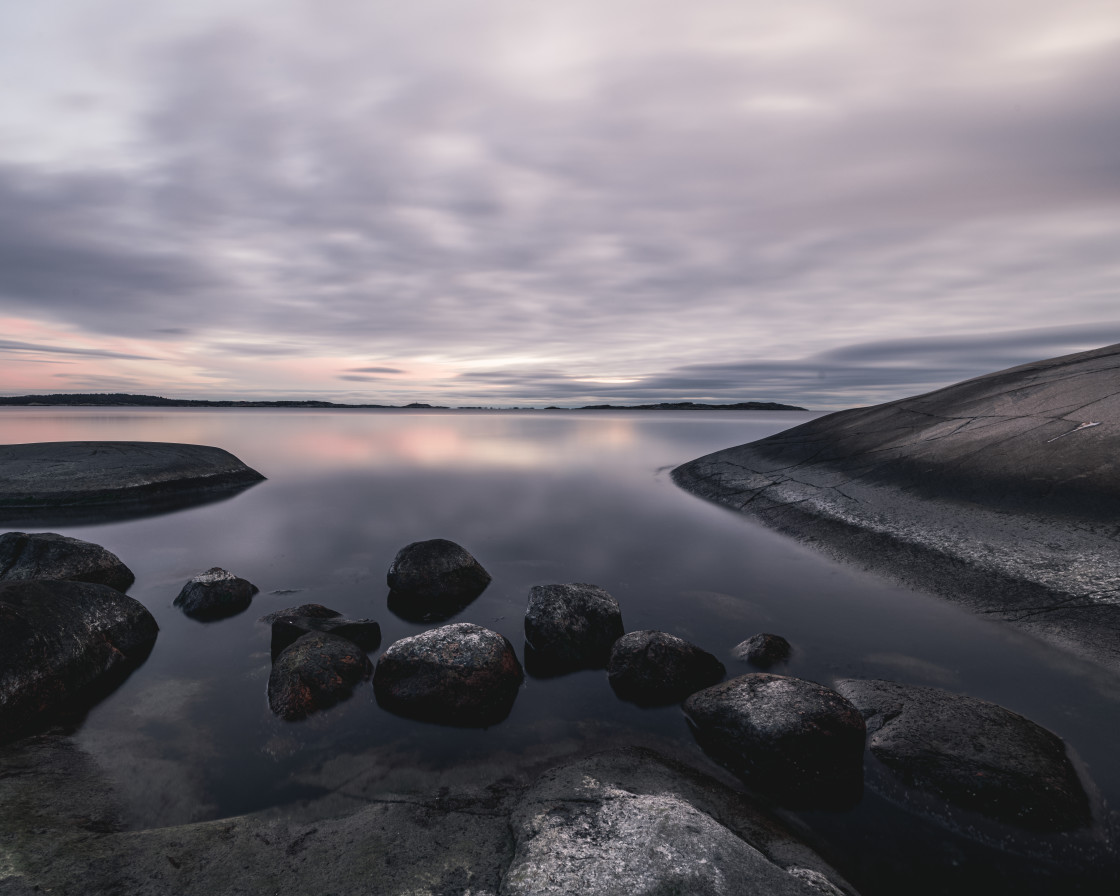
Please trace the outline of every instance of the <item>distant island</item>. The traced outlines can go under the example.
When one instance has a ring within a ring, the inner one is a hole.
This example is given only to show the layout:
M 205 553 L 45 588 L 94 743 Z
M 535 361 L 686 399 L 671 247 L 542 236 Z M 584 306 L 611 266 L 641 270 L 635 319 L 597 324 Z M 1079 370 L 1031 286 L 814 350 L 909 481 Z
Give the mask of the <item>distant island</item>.
M 405 405 L 367 404 L 347 404 L 313 400 L 285 400 L 273 401 L 251 400 L 197 400 L 119 393 L 96 393 L 92 394 L 59 394 L 0 397 L 0 406 L 81 406 L 104 407 L 215 407 L 246 408 L 415 409 L 482 410 L 539 410 L 531 407 L 498 408 L 477 406 L 456 408 L 422 403 L 412 403 Z M 802 411 L 806 408 L 770 402 L 743 402 L 727 404 L 709 404 L 690 402 L 664 403 L 633 405 L 590 405 L 572 408 L 549 406 L 543 410 L 702 410 L 735 410 Z

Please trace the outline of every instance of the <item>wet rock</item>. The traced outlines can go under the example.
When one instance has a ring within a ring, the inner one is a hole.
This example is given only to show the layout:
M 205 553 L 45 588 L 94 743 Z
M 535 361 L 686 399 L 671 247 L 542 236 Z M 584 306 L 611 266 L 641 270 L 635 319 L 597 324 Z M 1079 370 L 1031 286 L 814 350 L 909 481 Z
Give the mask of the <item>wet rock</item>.
M 549 771 L 525 793 L 511 818 L 517 850 L 502 882 L 502 896 L 640 896 L 658 894 L 767 894 L 771 896 L 842 896 L 855 891 L 813 851 L 742 796 L 693 771 L 645 751 L 631 748 L 591 757 Z
M 407 621 L 420 622 L 442 621 L 458 613 L 477 597 L 490 583 L 491 577 L 472 555 L 456 543 L 442 538 L 408 544 L 398 552 L 387 573 L 387 583 L 390 589 L 389 610 Z
M 486 726 L 501 721 L 509 714 L 523 679 L 523 672 L 511 644 L 503 636 L 475 624 L 457 623 L 397 641 L 379 658 L 374 675 L 374 689 L 378 703 L 387 710 L 402 716 L 446 724 L 471 727 Z
M 1088 799 L 1060 738 L 1030 720 L 993 703 L 937 689 L 876 680 L 847 679 L 836 682 L 837 690 L 853 703 L 867 720 L 869 751 L 906 785 L 930 793 L 948 802 L 1022 828 L 1039 831 L 1061 831 L 1088 825 L 1092 821 Z
M 120 559 L 99 545 L 52 533 L 36 533 L 10 532 L 0 535 L 0 581 L 22 581 L 42 579 L 80 581 L 107 585 L 123 592 L 134 583 L 134 575 Z
M 159 629 L 152 615 L 137 601 L 106 585 L 63 581 L 37 580 L 0 584 L 0 739 L 8 739 L 41 717 L 94 687 L 104 688 L 119 681 L 127 671 L 144 660 L 156 638 Z
M 625 634 L 613 644 L 607 668 L 609 681 L 618 697 L 646 706 L 667 705 L 680 702 L 693 693 L 722 681 L 726 669 L 716 657 L 687 641 L 664 632 L 646 630 Z
M 287 608 L 270 613 L 259 618 L 259 622 L 270 625 L 283 618 L 313 618 L 322 619 L 338 617 L 342 614 L 321 604 L 305 604 L 295 607 Z
M 840 694 L 814 682 L 766 673 L 755 673 L 741 676 L 694 694 L 684 702 L 684 711 L 702 748 L 742 777 L 748 785 L 792 807 L 824 806 L 837 807 L 853 803 L 861 793 L 865 724 L 860 712 Z
M 588 668 L 602 668 L 606 666 L 614 643 L 624 632 L 620 609 L 617 601 L 603 589 L 595 585 L 576 583 L 532 586 L 525 618 L 526 664 L 531 675 L 548 676 Z
M 778 663 L 787 661 L 792 653 L 791 645 L 786 639 L 778 635 L 767 633 L 760 633 L 736 645 L 732 652 L 733 656 L 737 659 L 748 662 L 760 668 L 769 668 Z
M 287 720 L 297 720 L 333 705 L 349 696 L 356 684 L 369 678 L 372 672 L 372 664 L 362 649 L 347 639 L 320 632 L 313 632 L 302 636 L 280 653 L 273 664 L 268 683 L 268 697 L 271 711 Z
M 174 605 L 181 607 L 185 614 L 201 621 L 215 620 L 235 615 L 247 609 L 258 588 L 246 580 L 238 577 L 221 568 L 214 567 L 188 580 L 174 601 Z
M 284 617 L 273 622 L 271 636 L 271 652 L 274 660 L 284 649 L 304 635 L 314 632 L 326 633 L 349 640 L 362 650 L 368 652 L 377 649 L 381 642 L 381 629 L 379 624 L 372 620 L 352 620 L 338 616 L 329 618 L 303 617 Z

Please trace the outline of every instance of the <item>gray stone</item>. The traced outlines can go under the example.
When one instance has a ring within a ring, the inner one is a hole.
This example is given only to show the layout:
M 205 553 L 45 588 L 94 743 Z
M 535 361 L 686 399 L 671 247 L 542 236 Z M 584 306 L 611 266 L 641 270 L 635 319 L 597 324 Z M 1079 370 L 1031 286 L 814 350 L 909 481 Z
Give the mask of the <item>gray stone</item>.
M 413 622 L 433 622 L 448 619 L 469 605 L 490 584 L 491 576 L 469 552 L 456 543 L 442 538 L 408 544 L 398 552 L 387 572 L 387 583 L 390 589 L 389 609 L 400 617 Z
M 134 575 L 118 557 L 99 545 L 52 533 L 36 533 L 10 532 L 0 536 L 0 581 L 22 581 L 41 579 L 80 581 L 107 585 L 123 592 L 134 583 Z
M 755 673 L 741 676 L 691 695 L 684 703 L 684 711 L 702 748 L 742 777 L 748 785 L 790 806 L 841 806 L 853 803 L 862 791 L 862 769 L 866 727 L 860 712 L 840 694 L 814 682 L 766 673 Z
M 457 623 L 397 641 L 379 658 L 374 675 L 374 688 L 377 701 L 384 709 L 406 717 L 458 726 L 481 727 L 497 723 L 509 714 L 523 679 L 522 669 L 510 642 L 499 634 L 472 623 Z
M 117 682 L 148 655 L 159 629 L 152 615 L 137 601 L 106 585 L 63 581 L 37 580 L 0 584 L 0 741 L 16 735 L 48 714 L 75 701 L 95 686 L 101 689 Z
M 179 606 L 186 615 L 201 621 L 210 621 L 235 615 L 247 609 L 258 590 L 255 585 L 218 567 L 213 567 L 187 581 L 174 601 L 174 606 Z
M 769 668 L 777 663 L 784 662 L 791 656 L 792 650 L 790 643 L 781 636 L 769 633 L 759 633 L 733 647 L 732 653 L 735 658 L 752 664 L 760 668 Z
M 1120 536 L 1115 524 L 1120 504 L 1120 344 L 997 372 L 912 398 L 830 414 L 763 440 L 712 454 L 674 469 L 673 480 L 693 493 L 740 510 L 837 556 L 882 571 L 909 585 L 935 591 L 992 618 L 1000 618 L 1120 673 L 1120 570 L 1115 562 Z
M 356 684 L 369 678 L 372 673 L 372 664 L 363 650 L 350 640 L 323 632 L 313 632 L 302 636 L 277 655 L 273 664 L 268 681 L 268 700 L 272 711 L 286 720 L 297 720 L 329 707 L 348 697 Z
M 281 619 L 290 618 L 312 618 L 323 619 L 341 617 L 341 613 L 320 604 L 304 604 L 299 606 L 282 609 L 265 615 L 259 618 L 258 622 L 270 625 Z
M 314 632 L 329 634 L 348 640 L 365 652 L 377 649 L 381 642 L 381 627 L 375 620 L 353 620 L 338 616 L 326 618 L 312 617 L 286 616 L 273 621 L 271 631 L 271 652 L 274 660 L 284 650 L 304 635 Z
M 866 718 L 869 733 L 868 746 L 872 754 L 908 786 L 1003 822 L 1038 831 L 1059 831 L 1085 826 L 1092 822 L 1089 801 L 1059 737 L 1031 721 L 994 703 L 937 689 L 876 680 L 838 680 L 836 687 Z
M 613 644 L 607 668 L 609 683 L 619 697 L 645 706 L 668 705 L 680 702 L 693 693 L 722 681 L 726 669 L 716 657 L 687 641 L 664 632 L 646 630 L 625 634 Z
M 617 601 L 600 586 L 581 583 L 533 586 L 530 591 L 525 619 L 526 665 L 530 674 L 543 677 L 588 668 L 602 668 L 606 666 L 614 643 L 624 632 L 620 609 Z

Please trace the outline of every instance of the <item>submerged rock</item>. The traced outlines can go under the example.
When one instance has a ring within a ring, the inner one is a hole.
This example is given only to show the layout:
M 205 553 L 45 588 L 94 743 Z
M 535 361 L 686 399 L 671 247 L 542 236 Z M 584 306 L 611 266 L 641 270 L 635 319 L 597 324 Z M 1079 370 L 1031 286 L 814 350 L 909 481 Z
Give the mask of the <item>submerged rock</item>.
M 326 618 L 285 616 L 272 623 L 271 638 L 271 651 L 274 661 L 278 654 L 304 635 L 314 632 L 319 632 L 344 638 L 366 652 L 377 649 L 381 642 L 381 627 L 375 620 L 352 620 L 339 616 Z
M 372 672 L 372 664 L 364 651 L 350 640 L 321 632 L 313 632 L 302 636 L 280 653 L 273 664 L 268 683 L 268 697 L 271 711 L 287 720 L 297 720 L 333 705 L 349 696 L 356 684 L 369 678 Z
M 99 545 L 52 533 L 38 533 L 8 532 L 0 536 L 0 581 L 22 581 L 40 579 L 80 581 L 107 585 L 123 592 L 133 584 L 135 576 L 118 557 Z
M 743 675 L 694 694 L 684 702 L 684 711 L 702 748 L 742 777 L 749 786 L 793 807 L 821 806 L 838 807 L 854 803 L 861 791 L 864 746 L 866 727 L 859 710 L 837 692 L 811 681 L 765 673 Z
M 472 555 L 456 543 L 442 538 L 408 544 L 398 552 L 387 573 L 387 583 L 390 589 L 389 610 L 407 621 L 420 622 L 442 621 L 459 612 L 484 591 L 492 578 Z
M 784 661 L 788 660 L 792 652 L 791 644 L 784 638 L 778 635 L 767 633 L 759 633 L 733 647 L 732 653 L 735 658 L 765 669 Z
M 1061 831 L 1091 824 L 1089 801 L 1059 737 L 1031 721 L 994 703 L 937 689 L 877 680 L 846 679 L 836 682 L 836 689 L 855 705 L 867 720 L 870 752 L 907 786 L 931 793 L 948 802 L 1009 824 L 1037 831 Z
M 255 585 L 218 567 L 214 567 L 194 577 L 186 583 L 174 601 L 174 605 L 181 607 L 185 614 L 201 621 L 215 620 L 235 615 L 247 609 L 258 589 Z
M 541 676 L 553 675 L 588 668 L 606 667 L 613 644 L 624 632 L 619 604 L 608 592 L 596 585 L 575 583 L 532 586 L 525 618 L 526 662 L 530 674 Z
M 379 705 L 396 714 L 421 720 L 468 727 L 484 727 L 500 721 L 509 714 L 523 679 L 522 668 L 509 641 L 497 633 L 471 623 L 457 623 L 397 641 L 379 658 L 374 675 L 374 690 Z
M 726 669 L 716 657 L 685 640 L 661 631 L 639 631 L 625 634 L 614 643 L 607 667 L 609 683 L 619 697 L 645 706 L 668 705 L 680 702 L 693 693 L 722 681 Z
M 65 704 L 93 686 L 110 682 L 145 659 L 159 631 L 155 620 L 143 605 L 107 585 L 62 581 L 40 580 L 0 584 L 0 741 L 16 734 L 45 714 Z
M 258 622 L 270 625 L 281 619 L 288 618 L 311 618 L 322 619 L 340 617 L 341 613 L 320 604 L 305 604 L 276 611 L 258 618 Z

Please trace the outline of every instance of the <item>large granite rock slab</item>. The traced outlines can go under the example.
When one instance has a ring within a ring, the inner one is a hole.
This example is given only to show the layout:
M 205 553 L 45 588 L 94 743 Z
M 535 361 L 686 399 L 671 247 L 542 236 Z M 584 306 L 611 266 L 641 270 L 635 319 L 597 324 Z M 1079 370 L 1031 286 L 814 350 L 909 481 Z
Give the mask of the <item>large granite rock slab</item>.
M 154 618 L 139 602 L 106 585 L 75 582 L 38 580 L 0 584 L 0 741 L 17 735 L 53 710 L 60 709 L 96 686 L 105 686 L 145 659 L 159 631 Z
M 0 517 L 19 525 L 49 525 L 51 520 L 79 523 L 101 521 L 166 510 L 225 497 L 263 480 L 263 476 L 220 448 L 189 444 L 150 442 L 79 441 L 0 445 Z
M 80 581 L 107 585 L 123 592 L 134 583 L 134 574 L 118 557 L 99 545 L 53 533 L 36 533 L 11 532 L 0 535 L 0 582 L 42 579 Z
M 912 586 L 935 591 L 990 616 L 1004 619 L 1120 673 L 1120 569 L 1115 562 L 1120 536 L 1114 520 L 1120 515 L 1120 344 L 996 372 L 913 398 L 827 415 L 771 437 L 696 459 L 672 471 L 675 482 L 693 493 L 753 515 L 774 528 L 811 542 L 835 555 L 887 573 Z

